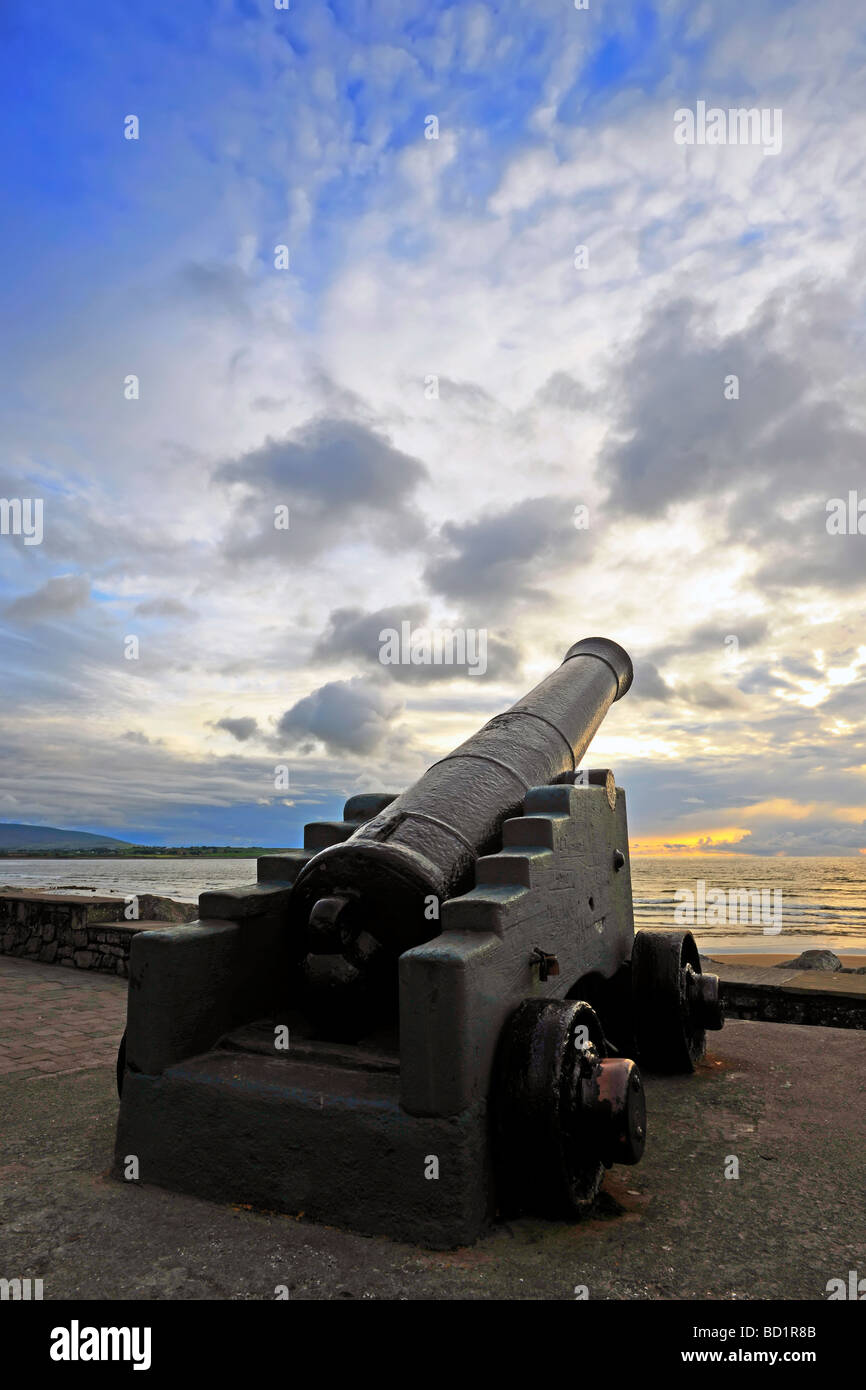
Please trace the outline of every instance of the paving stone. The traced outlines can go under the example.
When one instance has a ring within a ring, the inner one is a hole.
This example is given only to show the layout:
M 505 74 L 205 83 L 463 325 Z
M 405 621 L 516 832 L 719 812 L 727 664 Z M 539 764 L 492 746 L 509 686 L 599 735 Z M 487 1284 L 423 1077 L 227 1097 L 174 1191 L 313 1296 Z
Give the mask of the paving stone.
M 40 1077 L 103 1066 L 113 1058 L 125 1025 L 126 1003 L 126 983 L 115 976 L 78 974 L 64 967 L 4 955 L 0 959 L 0 1073 L 24 1079 L 28 1076 Z

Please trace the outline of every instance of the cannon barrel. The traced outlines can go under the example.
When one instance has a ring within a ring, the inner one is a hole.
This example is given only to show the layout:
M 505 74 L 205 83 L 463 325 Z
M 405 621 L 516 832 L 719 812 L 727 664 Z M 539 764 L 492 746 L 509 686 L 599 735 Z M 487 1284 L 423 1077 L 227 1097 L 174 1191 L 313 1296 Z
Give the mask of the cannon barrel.
M 496 847 L 504 820 L 518 813 L 528 790 L 576 769 L 611 704 L 629 690 L 633 676 L 632 661 L 621 646 L 604 638 L 587 638 L 572 645 L 560 666 L 507 711 L 494 717 L 454 751 L 431 766 L 417 782 L 343 842 L 320 851 L 300 872 L 293 893 L 296 913 L 308 925 L 307 950 L 324 953 L 339 951 L 362 938 L 397 954 L 435 935 L 425 905 L 432 897 L 440 901 L 470 888 L 475 858 Z

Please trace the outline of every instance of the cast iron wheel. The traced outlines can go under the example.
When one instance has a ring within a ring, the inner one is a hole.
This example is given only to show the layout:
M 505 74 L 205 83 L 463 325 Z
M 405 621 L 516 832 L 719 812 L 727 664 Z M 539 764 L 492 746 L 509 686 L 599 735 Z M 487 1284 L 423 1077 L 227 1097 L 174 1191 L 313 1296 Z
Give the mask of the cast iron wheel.
M 705 990 L 716 977 L 702 977 L 699 952 L 691 932 L 640 930 L 635 935 L 631 964 L 634 1029 L 639 1061 L 649 1070 L 668 1074 L 693 1072 L 705 1051 L 707 1012 Z
M 123 1083 L 126 1063 L 126 1039 L 127 1035 L 125 1030 L 121 1039 L 118 1050 L 116 1064 L 116 1082 L 118 1097 L 122 1098 Z
M 524 1001 L 505 1024 L 499 1046 L 493 1090 L 495 1159 L 502 1210 L 515 1213 L 523 1211 L 552 1218 L 575 1217 L 590 1209 L 597 1196 L 606 1167 L 615 1162 L 635 1163 L 644 1151 L 646 1116 L 640 1073 L 628 1059 L 606 1060 L 602 1030 L 597 1016 L 585 1001 L 536 998 Z

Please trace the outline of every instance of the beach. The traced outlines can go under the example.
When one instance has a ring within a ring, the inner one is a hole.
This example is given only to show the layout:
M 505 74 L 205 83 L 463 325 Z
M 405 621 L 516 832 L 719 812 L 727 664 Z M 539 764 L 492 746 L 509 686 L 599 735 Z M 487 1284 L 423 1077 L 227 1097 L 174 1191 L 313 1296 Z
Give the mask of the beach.
M 733 965 L 773 967 L 787 962 L 792 958 L 789 953 L 763 952 L 756 948 L 754 950 L 734 952 L 721 952 L 714 948 L 711 959 Z M 866 950 L 859 951 L 848 948 L 836 948 L 823 942 L 823 949 L 829 949 L 841 959 L 844 968 L 857 969 L 866 967 Z M 808 946 L 801 949 L 813 949 Z

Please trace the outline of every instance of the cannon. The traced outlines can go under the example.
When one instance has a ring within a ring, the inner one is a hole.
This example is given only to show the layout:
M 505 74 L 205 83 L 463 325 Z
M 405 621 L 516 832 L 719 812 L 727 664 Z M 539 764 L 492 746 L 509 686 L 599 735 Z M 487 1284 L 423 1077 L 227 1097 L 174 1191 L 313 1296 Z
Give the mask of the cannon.
M 136 935 L 131 948 L 127 1030 L 118 1063 L 117 1173 L 127 1172 L 132 1154 L 140 1180 L 440 1247 L 470 1243 L 498 1216 L 525 1213 L 572 1220 L 593 1206 L 608 1167 L 639 1162 L 648 1136 L 642 1068 L 658 1072 L 692 1072 L 703 1054 L 707 1029 L 722 1027 L 718 979 L 704 973 L 690 932 L 634 931 L 625 798 L 609 769 L 584 768 L 581 760 L 610 706 L 626 694 L 634 677 L 628 654 L 611 640 L 590 637 L 571 646 L 559 667 L 522 699 L 432 766 L 402 795 L 376 793 L 348 798 L 342 821 L 307 825 L 302 849 L 260 858 L 257 883 L 247 889 L 201 894 L 199 923 Z

